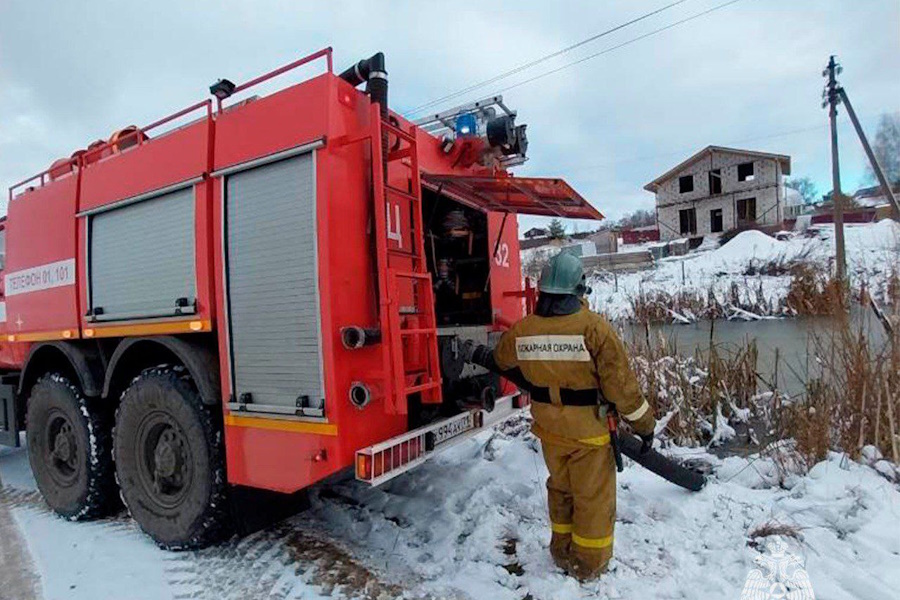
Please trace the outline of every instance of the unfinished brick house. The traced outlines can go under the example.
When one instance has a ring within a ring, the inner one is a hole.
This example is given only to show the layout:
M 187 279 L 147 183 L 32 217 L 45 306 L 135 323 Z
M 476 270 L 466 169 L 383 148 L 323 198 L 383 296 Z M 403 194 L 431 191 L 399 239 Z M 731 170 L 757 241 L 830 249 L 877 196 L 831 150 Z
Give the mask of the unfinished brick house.
M 657 218 L 661 240 L 667 240 L 705 235 L 750 226 L 778 226 L 784 219 L 785 195 L 783 176 L 790 175 L 791 161 L 790 156 L 716 146 L 708 146 L 648 184 L 643 188 L 656 194 Z

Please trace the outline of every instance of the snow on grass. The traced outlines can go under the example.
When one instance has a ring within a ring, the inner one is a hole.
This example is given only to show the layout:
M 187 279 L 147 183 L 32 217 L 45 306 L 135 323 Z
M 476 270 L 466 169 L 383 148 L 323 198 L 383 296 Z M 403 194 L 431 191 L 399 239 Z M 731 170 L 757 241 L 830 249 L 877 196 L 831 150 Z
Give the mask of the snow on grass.
M 815 467 L 807 477 L 779 478 L 777 464 L 769 458 L 705 458 L 718 464 L 718 474 L 701 493 L 689 493 L 632 464 L 620 475 L 615 555 L 611 572 L 599 581 L 582 586 L 553 567 L 547 549 L 549 534 L 544 483 L 547 473 L 537 446 L 532 437 L 497 434 L 472 440 L 379 490 L 365 489 L 352 482 L 338 486 L 337 492 L 348 499 L 344 504 L 316 497 L 312 513 L 330 535 L 346 540 L 388 572 L 402 577 L 417 595 L 510 599 L 525 597 L 563 600 L 579 598 L 737 598 L 757 551 L 748 545 L 750 534 L 766 522 L 786 523 L 798 529 L 803 541 L 792 541 L 792 551 L 804 559 L 820 598 L 892 598 L 900 583 L 900 491 L 872 468 L 843 460 L 837 454 Z M 509 540 L 515 540 L 515 556 L 504 553 Z
M 781 241 L 758 231 L 744 231 L 719 248 L 707 251 L 700 250 L 684 256 L 661 259 L 653 269 L 614 276 L 608 273 L 590 278 L 592 308 L 614 320 L 634 318 L 632 300 L 644 294 L 652 295 L 658 292 L 671 295 L 686 292 L 704 296 L 711 292 L 725 305 L 736 288 L 742 303 L 763 304 L 777 310 L 787 295 L 791 279 L 787 273 L 774 275 L 756 274 L 765 266 L 775 263 L 786 267 L 795 262 L 810 262 L 826 273 L 831 271 L 831 258 L 834 254 L 834 226 L 817 226 L 810 237 L 800 235 Z M 848 269 L 852 287 L 856 289 L 863 284 L 879 299 L 885 294 L 890 276 L 900 263 L 900 225 L 889 219 L 874 224 L 847 225 L 845 229 Z
M 560 246 L 552 244 L 521 250 L 520 255 L 523 275 L 537 279 L 543 266 L 549 259 L 560 251 Z
M 366 568 L 406 591 L 405 597 L 564 600 L 587 598 L 738 598 L 761 541 L 750 537 L 775 525 L 798 534 L 785 540 L 805 564 L 818 598 L 875 600 L 893 598 L 900 587 L 900 490 L 874 467 L 848 461 L 834 453 L 804 476 L 784 477 L 776 461 L 767 457 L 717 459 L 696 449 L 673 449 L 681 456 L 701 456 L 715 465 L 715 476 L 701 493 L 689 493 L 630 463 L 619 477 L 615 556 L 610 572 L 598 581 L 583 586 L 554 567 L 548 554 L 549 528 L 544 484 L 547 474 L 538 445 L 522 419 L 467 441 L 377 490 L 352 481 L 313 487 L 311 509 L 259 534 L 201 551 L 173 553 L 159 550 L 126 519 L 72 524 L 52 516 L 37 503 L 12 509 L 39 570 L 46 598 L 101 600 L 105 598 L 242 598 L 395 597 L 339 586 L 322 593 L 315 573 L 339 568 L 328 560 L 298 562 L 295 546 L 317 538 L 348 552 Z M 25 452 L 0 456 L 1 474 L 17 470 Z M 870 451 L 873 466 L 883 462 Z

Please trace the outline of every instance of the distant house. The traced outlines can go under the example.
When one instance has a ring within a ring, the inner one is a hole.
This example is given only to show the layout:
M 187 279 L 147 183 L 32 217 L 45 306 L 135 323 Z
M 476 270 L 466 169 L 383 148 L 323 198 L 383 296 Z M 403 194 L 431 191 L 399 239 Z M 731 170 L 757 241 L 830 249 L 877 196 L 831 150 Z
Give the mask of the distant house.
M 870 187 L 861 188 L 851 195 L 844 193 L 846 200 L 844 206 L 843 219 L 845 223 L 865 223 L 888 218 L 896 218 L 889 200 L 879 185 Z M 822 200 L 812 207 L 811 224 L 834 223 L 834 204 L 832 191 L 828 191 L 822 196 Z M 900 182 L 891 187 L 895 196 L 900 194 Z
M 573 240 L 580 241 L 591 241 L 595 246 L 596 252 L 600 254 L 617 252 L 618 248 L 617 236 L 614 232 L 607 229 L 600 229 L 595 231 L 576 233 L 570 236 Z
M 785 193 L 785 199 L 783 215 L 785 220 L 795 219 L 802 214 L 807 211 L 808 207 L 805 205 L 803 197 L 797 190 L 786 187 L 784 191 Z
M 791 172 L 790 156 L 716 146 L 708 146 L 646 185 L 644 189 L 656 194 L 657 219 L 661 240 L 667 240 L 716 233 L 738 228 L 754 226 L 779 226 L 784 219 L 785 195 L 783 177 Z
M 637 244 L 649 242 L 655 242 L 660 240 L 660 233 L 657 225 L 649 225 L 647 226 L 624 229 L 621 232 L 623 244 Z
M 852 196 L 853 203 L 857 206 L 863 208 L 875 208 L 880 206 L 889 204 L 889 200 L 885 194 L 881 186 L 878 185 L 859 189 Z M 890 188 L 896 198 L 900 194 L 900 182 L 897 182 Z
M 524 239 L 531 239 L 543 237 L 548 237 L 548 230 L 543 228 L 539 228 L 535 227 L 530 229 L 524 233 Z

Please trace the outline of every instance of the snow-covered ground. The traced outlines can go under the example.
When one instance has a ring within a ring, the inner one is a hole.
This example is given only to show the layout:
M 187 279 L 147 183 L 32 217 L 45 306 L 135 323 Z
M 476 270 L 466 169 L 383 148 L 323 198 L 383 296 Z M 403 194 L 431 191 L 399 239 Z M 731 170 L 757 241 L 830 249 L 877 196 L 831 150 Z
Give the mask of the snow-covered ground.
M 299 598 L 342 597 L 476 598 L 481 599 L 672 598 L 737 599 L 766 540 L 752 538 L 754 530 L 781 525 L 797 534 L 786 538 L 790 552 L 802 559 L 818 599 L 893 599 L 900 590 L 900 488 L 887 477 L 897 475 L 885 461 L 864 465 L 833 455 L 803 476 L 784 476 L 771 458 L 705 458 L 715 464 L 715 473 L 705 490 L 691 494 L 632 464 L 619 477 L 615 557 L 610 573 L 599 581 L 582 586 L 553 567 L 547 551 L 548 527 L 544 482 L 547 474 L 538 448 L 523 419 L 465 442 L 378 490 L 350 481 L 313 488 L 311 509 L 265 531 L 201 551 L 173 553 L 157 549 L 125 515 L 92 523 L 71 523 L 52 516 L 34 491 L 24 450 L 0 450 L 0 513 L 8 511 L 26 544 L 26 557 L 39 577 L 38 597 L 49 599 Z M 17 598 L 0 589 L 0 598 Z M 0 568 L 10 564 L 5 555 Z
M 707 245 L 688 255 L 663 259 L 651 270 L 592 277 L 589 283 L 593 291 L 590 298 L 592 308 L 614 320 L 631 318 L 633 314 L 631 300 L 641 294 L 689 292 L 705 296 L 711 290 L 725 305 L 733 287 L 746 299 L 759 297 L 769 306 L 777 307 L 786 296 L 790 285 L 790 276 L 747 275 L 748 270 L 776 260 L 786 264 L 797 259 L 812 262 L 825 272 L 831 269 L 829 260 L 834 254 L 834 226 L 817 226 L 815 238 L 797 234 L 782 242 L 757 231 L 742 232 L 720 248 L 712 249 Z M 849 275 L 854 289 L 864 282 L 875 297 L 884 292 L 892 268 L 900 267 L 900 225 L 888 219 L 874 224 L 847 225 L 845 238 Z M 546 249 L 538 248 L 523 253 L 523 263 Z
M 785 473 L 783 457 L 716 458 L 700 450 L 674 449 L 679 454 L 701 457 L 714 466 L 710 484 L 699 494 L 685 491 L 632 464 L 619 477 L 615 557 L 609 573 L 597 582 L 581 585 L 555 568 L 549 559 L 544 462 L 523 418 L 467 441 L 377 490 L 349 480 L 311 488 L 311 509 L 263 531 L 200 551 L 175 553 L 159 550 L 125 514 L 90 523 L 71 523 L 53 516 L 37 494 L 24 449 L 0 448 L 0 599 L 125 599 L 364 598 L 441 598 L 563 600 L 586 598 L 739 598 L 747 577 L 767 543 L 760 532 L 781 530 L 791 553 L 801 558 L 818 599 L 884 599 L 900 597 L 900 487 L 896 468 L 869 451 L 863 464 L 834 454 L 804 475 Z M 775 299 L 787 292 L 789 277 L 745 276 L 749 265 L 801 257 L 826 266 L 833 247 L 833 228 L 822 228 L 820 238 L 794 237 L 781 242 L 757 232 L 745 232 L 720 248 L 707 247 L 687 256 L 663 260 L 654 270 L 618 276 L 618 292 L 612 280 L 593 279 L 592 305 L 612 317 L 627 318 L 632 295 L 640 291 L 727 290 L 734 281 L 762 288 Z M 883 286 L 900 250 L 900 224 L 887 222 L 846 228 L 849 269 L 855 280 Z M 548 250 L 537 249 L 522 256 L 525 260 Z

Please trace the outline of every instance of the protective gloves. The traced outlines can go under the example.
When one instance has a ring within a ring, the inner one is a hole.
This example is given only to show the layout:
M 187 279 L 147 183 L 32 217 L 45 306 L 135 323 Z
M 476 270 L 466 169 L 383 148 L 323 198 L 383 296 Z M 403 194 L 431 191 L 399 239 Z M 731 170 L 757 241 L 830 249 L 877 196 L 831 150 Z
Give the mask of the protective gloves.
M 643 442 L 639 451 L 640 455 L 645 455 L 652 449 L 654 437 L 654 433 L 650 432 L 652 433 L 646 434 L 642 434 L 639 436 Z

